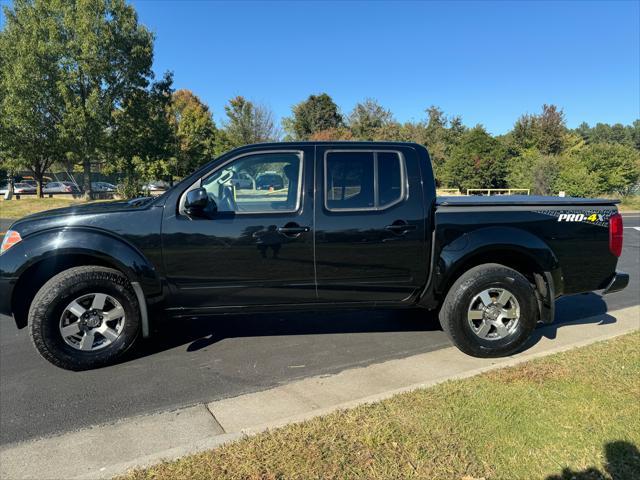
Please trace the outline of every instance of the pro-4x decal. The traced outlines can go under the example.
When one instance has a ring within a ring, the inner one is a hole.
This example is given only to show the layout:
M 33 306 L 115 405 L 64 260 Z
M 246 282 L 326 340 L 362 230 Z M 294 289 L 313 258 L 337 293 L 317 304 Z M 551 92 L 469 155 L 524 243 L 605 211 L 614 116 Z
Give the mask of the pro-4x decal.
M 608 227 L 610 216 L 616 213 L 616 210 L 600 210 L 596 211 L 592 210 L 539 210 L 535 212 L 556 217 L 558 222 L 581 222 L 604 227 Z

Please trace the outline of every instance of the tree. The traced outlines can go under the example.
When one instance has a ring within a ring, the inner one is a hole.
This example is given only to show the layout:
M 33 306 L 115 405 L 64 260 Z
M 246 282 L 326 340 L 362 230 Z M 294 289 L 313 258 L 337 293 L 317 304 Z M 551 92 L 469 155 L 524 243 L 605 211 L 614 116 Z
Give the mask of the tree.
M 451 158 L 443 167 L 443 184 L 463 190 L 472 188 L 504 188 L 507 173 L 506 156 L 505 150 L 501 143 L 489 135 L 482 126 L 479 125 L 461 135 L 459 144 L 452 149 Z
M 449 120 L 441 109 L 435 106 L 431 106 L 426 111 L 428 118 L 422 132 L 422 139 L 413 140 L 428 146 L 436 178 L 438 183 L 444 167 L 450 158 L 452 153 L 453 148 L 457 146 L 462 135 L 466 130 L 462 123 L 461 118 L 456 116 Z
M 138 195 L 142 181 L 160 177 L 170 173 L 170 162 L 176 155 L 175 133 L 169 115 L 172 98 L 172 77 L 167 73 L 162 80 L 154 83 L 147 89 L 141 88 L 128 92 L 121 107 L 113 114 L 114 118 L 110 141 L 111 148 L 110 153 L 111 160 L 107 170 L 123 174 L 123 188 L 120 193 L 129 199 Z
M 381 106 L 376 100 L 368 98 L 363 102 L 356 104 L 349 116 L 349 126 L 355 138 L 362 140 L 374 140 L 378 135 L 378 130 L 393 122 L 393 117 L 390 111 Z
M 573 157 L 581 164 L 581 169 L 585 169 L 588 174 L 597 179 L 597 186 L 595 190 L 599 193 L 627 195 L 640 179 L 640 152 L 628 146 L 614 143 L 602 143 L 589 145 L 574 153 Z
M 284 118 L 283 124 L 288 132 L 292 135 L 294 139 L 303 140 L 308 140 L 318 132 L 340 129 L 344 124 L 342 116 L 339 111 L 337 106 L 331 97 L 327 93 L 322 93 L 318 95 L 311 95 L 304 101 L 299 103 L 293 107 L 293 114 L 291 118 Z
M 568 196 L 585 197 L 591 197 L 596 196 L 601 192 L 600 179 L 597 173 L 590 172 L 586 165 L 578 157 L 572 156 L 568 156 L 561 164 L 555 185 L 556 191 L 564 191 Z
M 170 166 L 170 175 L 181 176 L 186 175 L 213 158 L 216 148 L 217 129 L 208 106 L 189 90 L 182 89 L 173 93 L 169 113 L 169 119 L 174 131 L 177 142 L 175 156 Z
M 51 37 L 56 35 L 54 18 L 55 10 L 48 2 L 33 3 L 26 0 L 16 0 L 13 10 L 8 7 L 4 9 L 6 24 L 4 30 L 0 31 L 0 141 L 5 156 L 11 159 L 12 169 L 27 168 L 37 181 L 37 194 L 42 197 L 43 178 L 45 171 L 64 154 L 65 146 L 60 124 L 64 116 L 64 101 L 58 86 L 62 76 L 57 63 L 57 50 Z
M 632 142 L 632 145 L 635 149 L 640 150 L 640 119 L 634 121 L 632 126 L 628 127 L 631 133 Z
M 61 125 L 74 159 L 82 165 L 84 175 L 83 184 L 86 195 L 91 196 L 91 165 L 106 157 L 109 149 L 109 132 L 112 127 L 113 114 L 132 92 L 147 87 L 153 76 L 151 69 L 153 57 L 153 35 L 144 26 L 140 25 L 134 8 L 123 0 L 87 0 L 70 2 L 58 0 L 38 0 L 36 4 L 50 4 L 55 12 L 51 16 L 56 32 L 56 62 L 59 66 L 58 90 L 62 93 L 65 105 L 65 110 Z M 19 9 L 16 5 L 16 12 L 32 8 L 32 1 L 21 0 Z
M 224 127 L 224 136 L 221 140 L 228 146 L 233 148 L 249 144 L 278 140 L 279 134 L 274 125 L 272 112 L 265 106 L 261 105 L 257 105 L 241 96 L 239 96 L 230 100 L 225 109 L 227 117 L 227 121 Z
M 557 156 L 542 155 L 535 149 L 529 149 L 521 155 L 508 160 L 508 173 L 506 179 L 506 184 L 511 188 L 526 188 L 531 190 L 531 193 L 538 195 L 551 195 L 557 193 L 555 190 L 560 166 L 564 158 Z
M 636 142 L 637 129 L 640 128 L 640 121 L 636 120 L 633 125 L 625 125 L 618 123 L 612 125 L 604 123 L 598 123 L 592 128 L 584 121 L 575 131 L 589 144 L 602 143 L 617 144 L 624 145 L 640 149 L 640 145 Z
M 554 105 L 550 105 L 544 104 L 540 115 L 533 115 L 525 114 L 518 119 L 515 124 L 512 133 L 513 140 L 518 147 L 523 150 L 534 148 L 538 149 L 542 154 L 547 155 L 559 154 L 563 151 L 564 145 L 564 137 L 567 132 L 563 111 Z

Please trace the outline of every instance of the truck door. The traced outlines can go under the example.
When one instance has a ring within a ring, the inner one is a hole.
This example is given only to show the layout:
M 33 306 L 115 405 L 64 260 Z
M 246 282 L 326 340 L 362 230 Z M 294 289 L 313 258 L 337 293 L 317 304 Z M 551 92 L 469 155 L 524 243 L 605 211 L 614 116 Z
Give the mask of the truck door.
M 320 302 L 406 302 L 426 281 L 428 269 L 427 254 L 430 243 L 425 230 L 426 212 L 417 152 L 411 147 L 391 144 L 387 147 L 365 148 L 361 145 L 348 146 L 338 144 L 318 146 L 316 152 L 316 278 Z
M 305 194 L 305 188 L 312 190 L 313 182 L 314 152 L 313 145 L 284 147 L 263 147 L 222 158 L 193 185 L 203 187 L 217 206 L 217 211 L 209 218 L 188 216 L 179 205 L 186 193 L 180 191 L 167 200 L 162 236 L 164 261 L 167 279 L 172 293 L 171 307 L 181 309 L 211 309 L 234 306 L 298 304 L 316 301 L 313 255 L 313 194 Z

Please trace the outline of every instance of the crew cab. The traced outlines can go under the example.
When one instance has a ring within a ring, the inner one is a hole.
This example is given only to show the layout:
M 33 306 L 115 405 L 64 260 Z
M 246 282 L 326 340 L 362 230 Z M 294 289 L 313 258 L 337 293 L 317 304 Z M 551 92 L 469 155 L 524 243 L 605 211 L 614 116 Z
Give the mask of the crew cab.
M 297 309 L 381 307 L 424 308 L 426 322 L 437 312 L 441 325 L 456 346 L 468 354 L 480 357 L 511 355 L 524 347 L 537 322 L 553 322 L 555 299 L 564 295 L 603 289 L 605 294 L 625 288 L 629 276 L 615 270 L 622 246 L 622 220 L 613 200 L 518 196 L 437 198 L 431 162 L 425 146 L 409 143 L 373 142 L 301 142 L 252 145 L 236 149 L 210 162 L 158 197 L 79 206 L 33 214 L 14 223 L 4 237 L 0 259 L 0 313 L 12 316 L 18 328 L 27 327 L 34 344 L 43 357 L 62 368 L 78 370 L 107 365 L 132 346 L 138 337 L 149 337 L 153 321 L 165 315 L 178 323 L 181 318 L 212 315 L 212 321 L 228 321 L 218 313 Z M 238 188 L 237 178 L 255 178 L 280 177 L 278 188 L 260 189 L 260 181 Z

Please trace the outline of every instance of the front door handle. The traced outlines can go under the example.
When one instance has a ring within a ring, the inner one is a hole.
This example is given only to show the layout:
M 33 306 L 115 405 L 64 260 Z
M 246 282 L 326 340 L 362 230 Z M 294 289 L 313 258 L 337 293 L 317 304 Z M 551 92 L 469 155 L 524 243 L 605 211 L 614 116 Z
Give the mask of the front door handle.
M 310 232 L 310 227 L 306 226 L 300 226 L 294 222 L 290 222 L 284 226 L 277 229 L 278 232 L 286 236 L 292 236 L 294 237 L 306 232 Z
M 405 220 L 396 220 L 393 224 L 385 226 L 385 230 L 392 232 L 399 235 L 406 233 L 408 231 L 416 230 L 416 226 L 408 224 Z

